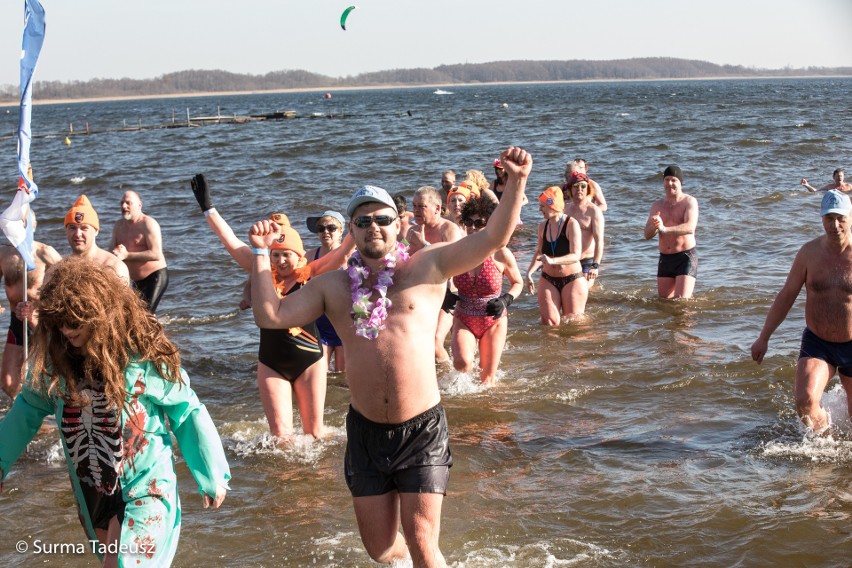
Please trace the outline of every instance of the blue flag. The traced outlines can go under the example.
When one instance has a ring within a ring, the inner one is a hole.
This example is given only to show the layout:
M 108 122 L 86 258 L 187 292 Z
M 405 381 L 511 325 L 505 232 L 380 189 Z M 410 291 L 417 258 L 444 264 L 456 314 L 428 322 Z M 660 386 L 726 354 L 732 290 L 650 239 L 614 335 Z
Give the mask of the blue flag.
M 44 9 L 38 0 L 25 0 L 25 14 L 20 67 L 20 85 L 21 97 L 18 132 L 18 162 L 19 178 L 18 189 L 11 206 L 0 215 L 0 228 L 12 244 L 17 248 L 29 270 L 34 270 L 33 243 L 34 217 L 29 205 L 38 195 L 38 186 L 33 180 L 30 166 L 32 79 L 44 40 L 46 26 Z

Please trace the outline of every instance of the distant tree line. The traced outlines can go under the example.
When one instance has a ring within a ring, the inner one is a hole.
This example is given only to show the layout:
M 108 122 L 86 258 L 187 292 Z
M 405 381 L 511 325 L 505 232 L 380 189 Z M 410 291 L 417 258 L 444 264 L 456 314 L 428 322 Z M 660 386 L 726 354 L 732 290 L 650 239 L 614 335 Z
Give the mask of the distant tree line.
M 336 78 L 300 70 L 275 71 L 262 75 L 241 74 L 218 70 L 190 70 L 171 73 L 152 79 L 94 79 L 87 81 L 35 81 L 34 96 L 36 100 L 147 96 L 236 91 L 266 91 L 300 88 L 325 88 L 387 85 L 392 86 L 412 86 L 428 84 L 448 85 L 464 83 L 527 82 L 582 80 L 635 80 L 762 76 L 822 76 L 831 75 L 852 76 L 852 67 L 833 68 L 813 67 L 804 68 L 760 69 L 715 64 L 703 61 L 661 57 L 600 61 L 582 60 L 560 61 L 508 61 L 473 64 L 442 65 L 434 68 L 395 69 Z M 16 101 L 19 97 L 18 85 L 2 85 L 0 89 L 0 101 Z

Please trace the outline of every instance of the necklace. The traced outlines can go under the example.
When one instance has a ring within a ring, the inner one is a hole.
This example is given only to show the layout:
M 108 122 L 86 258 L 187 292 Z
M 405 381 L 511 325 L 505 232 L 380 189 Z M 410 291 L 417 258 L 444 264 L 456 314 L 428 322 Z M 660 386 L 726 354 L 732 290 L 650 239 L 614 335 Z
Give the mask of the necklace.
M 403 243 L 398 243 L 396 249 L 383 257 L 384 268 L 378 272 L 376 284 L 371 288 L 362 286 L 370 277 L 370 268 L 364 265 L 363 260 L 359 252 L 355 251 L 349 259 L 347 271 L 350 278 L 350 288 L 352 296 L 352 313 L 354 321 L 356 335 L 370 340 L 376 339 L 380 330 L 385 329 L 384 323 L 388 315 L 388 311 L 392 306 L 392 302 L 387 296 L 387 289 L 393 285 L 393 277 L 397 261 L 405 262 L 409 259 L 408 248 Z M 379 293 L 379 298 L 374 302 L 369 302 L 374 290 Z
M 560 217 L 557 225 L 556 236 L 555 240 L 552 238 L 551 227 L 548 223 L 548 241 L 552 252 L 551 257 L 552 258 L 556 257 L 556 252 L 558 244 L 558 239 L 561 233 L 562 225 L 564 217 L 564 214 L 560 214 Z

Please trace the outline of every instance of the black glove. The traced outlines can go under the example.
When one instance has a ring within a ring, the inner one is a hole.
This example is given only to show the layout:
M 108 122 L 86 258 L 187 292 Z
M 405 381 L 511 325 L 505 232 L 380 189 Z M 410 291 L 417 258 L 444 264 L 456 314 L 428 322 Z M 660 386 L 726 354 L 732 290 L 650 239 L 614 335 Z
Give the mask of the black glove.
M 449 313 L 454 309 L 455 305 L 459 299 L 459 296 L 448 289 L 446 291 L 444 300 L 442 304 L 441 309 L 448 313 Z
M 503 313 L 505 309 L 509 307 L 514 301 L 514 297 L 510 293 L 505 293 L 500 296 L 487 301 L 485 310 L 487 315 L 496 318 L 500 317 Z
M 191 180 L 191 187 L 197 201 L 202 211 L 205 212 L 213 208 L 209 192 L 209 188 L 204 174 L 196 174 Z

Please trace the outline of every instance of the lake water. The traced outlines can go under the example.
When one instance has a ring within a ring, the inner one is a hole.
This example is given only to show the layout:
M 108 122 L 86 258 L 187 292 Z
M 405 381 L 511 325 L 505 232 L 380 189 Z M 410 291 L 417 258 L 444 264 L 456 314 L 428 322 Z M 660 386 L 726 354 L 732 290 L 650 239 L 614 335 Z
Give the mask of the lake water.
M 171 281 L 158 315 L 183 352 L 184 364 L 222 434 L 233 474 L 232 490 L 220 511 L 204 511 L 185 465 L 179 465 L 184 524 L 176 566 L 371 566 L 359 538 L 342 472 L 348 393 L 343 375 L 330 375 L 325 419 L 331 434 L 319 443 L 298 435 L 292 447 L 278 449 L 269 439 L 254 377 L 258 336 L 251 314 L 237 310 L 244 276 L 207 227 L 188 186 L 192 174 L 205 171 L 211 181 L 214 204 L 241 237 L 251 222 L 273 211 L 287 212 L 309 246 L 317 243 L 300 220 L 329 208 L 343 210 L 351 192 L 366 182 L 409 194 L 420 185 L 438 185 L 442 170 L 485 170 L 507 145 L 523 145 L 535 156 L 523 226 L 510 244 L 524 269 L 530 261 L 539 214 L 533 200 L 547 186 L 560 181 L 565 160 L 583 156 L 609 201 L 604 262 L 583 323 L 548 330 L 539 325 L 536 298 L 524 294 L 512 307 L 507 345 L 498 382 L 490 391 L 448 369 L 439 372 L 455 460 L 443 514 L 441 548 L 454 567 L 657 566 L 849 566 L 852 547 L 852 436 L 839 391 L 827 395 L 841 431 L 831 439 L 806 443 L 794 412 L 792 386 L 803 319 L 803 296 L 774 335 L 763 366 L 751 362 L 749 349 L 801 243 L 820 235 L 819 197 L 800 188 L 801 177 L 823 186 L 837 166 L 852 167 L 852 78 L 443 87 L 454 94 L 436 95 L 427 88 L 319 93 L 294 93 L 45 105 L 33 108 L 33 134 L 56 134 L 33 140 L 32 157 L 40 189 L 38 238 L 67 254 L 62 217 L 80 193 L 87 194 L 100 214 L 105 247 L 124 191 L 134 189 L 162 228 Z M 16 541 L 84 542 L 55 433 L 40 435 L 12 471 L 0 500 L 0 557 L 4 566 L 92 566 L 93 556 L 17 554 Z M 656 242 L 641 238 L 651 202 L 662 195 L 662 169 L 673 162 L 684 168 L 684 191 L 697 197 L 701 209 L 697 234 L 700 267 L 695 299 L 677 302 L 656 299 Z M 300 118 L 235 125 L 116 131 L 126 124 L 148 126 L 218 112 L 247 116 L 292 108 Z M 15 174 L 14 139 L 6 137 L 0 163 L 11 197 Z M 0 108 L 0 136 L 15 130 L 18 110 Z M 87 125 L 92 133 L 64 139 L 70 123 L 77 133 Z

